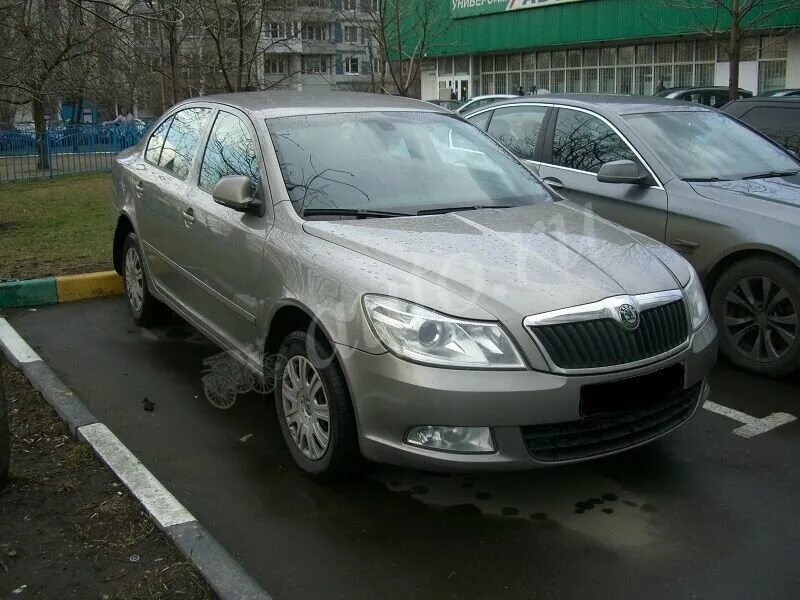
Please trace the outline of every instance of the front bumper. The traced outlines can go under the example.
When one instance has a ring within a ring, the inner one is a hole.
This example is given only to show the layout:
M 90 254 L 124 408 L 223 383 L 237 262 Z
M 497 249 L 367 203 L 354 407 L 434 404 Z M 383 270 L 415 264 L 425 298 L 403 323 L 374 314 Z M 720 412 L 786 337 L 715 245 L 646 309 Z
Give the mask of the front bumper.
M 431 470 L 506 470 L 527 469 L 554 463 L 535 459 L 529 451 L 522 434 L 522 427 L 581 421 L 580 408 L 581 387 L 588 384 L 608 382 L 645 374 L 679 363 L 684 365 L 684 390 L 701 383 L 696 403 L 688 414 L 687 419 L 708 396 L 709 388 L 706 379 L 716 359 L 717 349 L 715 325 L 710 319 L 691 339 L 686 350 L 660 362 L 635 369 L 592 375 L 570 376 L 538 371 L 498 371 L 445 369 L 414 364 L 389 354 L 374 355 L 345 347 L 337 348 L 346 375 L 358 422 L 361 450 L 365 457 L 375 461 Z M 484 454 L 466 454 L 437 451 L 409 445 L 403 441 L 408 429 L 420 425 L 488 426 L 492 428 L 496 452 Z M 611 454 L 657 439 L 686 421 L 682 418 L 675 426 L 621 448 L 591 458 Z M 557 461 L 561 464 L 586 459 Z

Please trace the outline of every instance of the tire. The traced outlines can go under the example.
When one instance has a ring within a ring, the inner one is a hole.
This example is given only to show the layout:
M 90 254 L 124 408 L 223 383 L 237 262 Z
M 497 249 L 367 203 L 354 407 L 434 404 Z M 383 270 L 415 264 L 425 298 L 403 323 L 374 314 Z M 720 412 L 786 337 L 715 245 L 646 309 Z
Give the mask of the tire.
M 329 346 L 303 331 L 294 331 L 284 339 L 275 362 L 275 388 L 274 393 L 276 412 L 285 442 L 295 462 L 306 474 L 321 481 L 332 482 L 352 479 L 361 471 L 362 459 L 358 444 L 357 429 L 352 404 L 342 372 Z M 324 433 L 327 433 L 327 444 L 324 443 Z M 324 419 L 327 412 L 328 421 L 326 426 Z M 306 386 L 299 382 L 305 378 Z
M 721 352 L 732 363 L 742 368 L 761 375 L 772 377 L 787 375 L 800 369 L 800 272 L 780 259 L 765 257 L 746 259 L 736 263 L 724 272 L 714 286 L 711 297 L 711 310 L 719 329 L 719 343 Z
M 130 313 L 135 323 L 140 326 L 147 327 L 162 325 L 168 321 L 170 314 L 169 308 L 151 295 L 145 272 L 143 256 L 135 233 L 131 232 L 127 236 L 123 245 L 123 251 L 122 266 L 125 295 Z

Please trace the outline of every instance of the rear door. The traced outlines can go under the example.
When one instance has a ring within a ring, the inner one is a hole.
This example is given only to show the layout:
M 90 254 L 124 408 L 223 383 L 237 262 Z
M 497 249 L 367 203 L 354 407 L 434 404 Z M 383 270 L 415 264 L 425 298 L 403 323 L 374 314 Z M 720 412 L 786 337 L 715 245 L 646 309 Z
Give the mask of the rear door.
M 194 218 L 188 233 L 181 258 L 181 267 L 191 275 L 195 289 L 191 300 L 193 311 L 230 346 L 244 350 L 257 365 L 256 324 L 259 302 L 257 295 L 263 251 L 268 230 L 272 222 L 271 202 L 261 180 L 263 169 L 256 132 L 249 118 L 243 113 L 226 106 L 217 112 L 201 155 L 198 172 L 192 183 L 188 203 Z M 216 203 L 211 193 L 220 178 L 230 175 L 244 175 L 250 177 L 253 197 L 259 197 L 266 206 L 266 214 L 262 216 L 248 212 L 240 212 Z
M 191 224 L 191 209 L 187 203 L 188 177 L 194 163 L 200 139 L 203 135 L 213 112 L 211 108 L 189 106 L 176 111 L 170 118 L 166 133 L 155 131 L 153 135 L 163 136 L 160 152 L 149 146 L 145 153 L 146 171 L 151 183 L 146 186 L 140 202 L 136 207 L 137 219 L 142 230 L 142 245 L 156 286 L 180 305 L 187 306 L 194 291 L 186 272 L 179 267 L 186 240 L 186 230 Z
M 609 121 L 597 114 L 581 109 L 559 107 L 551 117 L 543 145 L 543 151 L 539 173 L 544 180 L 570 200 L 590 210 L 603 217 L 650 236 L 660 241 L 664 241 L 667 221 L 667 194 L 655 176 L 632 146 Z M 597 173 L 603 164 L 618 160 L 631 160 L 644 166 L 651 174 L 654 184 L 646 186 L 597 182 Z
M 488 124 L 487 133 L 507 147 L 517 156 L 535 168 L 542 152 L 543 133 L 542 129 L 550 108 L 546 106 L 536 105 L 513 105 L 495 109 Z
M 135 206 L 135 225 L 141 248 L 144 253 L 151 280 L 158 289 L 164 291 L 169 288 L 174 274 L 168 266 L 169 222 L 174 219 L 174 208 L 170 204 L 169 197 L 165 190 L 167 179 L 158 166 L 166 137 L 173 119 L 173 115 L 169 115 L 156 126 L 147 142 L 144 154 L 134 166 Z

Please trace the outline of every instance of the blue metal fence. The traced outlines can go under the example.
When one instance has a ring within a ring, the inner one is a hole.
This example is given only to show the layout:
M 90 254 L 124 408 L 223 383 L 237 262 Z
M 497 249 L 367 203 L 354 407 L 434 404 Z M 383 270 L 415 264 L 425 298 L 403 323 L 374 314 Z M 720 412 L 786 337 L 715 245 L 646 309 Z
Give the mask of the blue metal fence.
M 117 153 L 136 144 L 144 134 L 147 125 L 138 122 L 128 125 L 81 125 L 52 128 L 42 134 L 24 130 L 0 130 L 0 182 L 54 177 L 60 175 L 104 171 L 110 170 L 113 158 Z

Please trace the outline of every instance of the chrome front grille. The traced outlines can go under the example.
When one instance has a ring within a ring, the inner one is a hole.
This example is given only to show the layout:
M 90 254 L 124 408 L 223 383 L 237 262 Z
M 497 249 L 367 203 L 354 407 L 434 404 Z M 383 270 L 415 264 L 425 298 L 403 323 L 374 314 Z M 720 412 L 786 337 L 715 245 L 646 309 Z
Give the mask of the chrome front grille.
M 619 296 L 596 303 L 529 317 L 524 321 L 553 367 L 564 372 L 606 370 L 644 363 L 651 359 L 670 353 L 683 345 L 688 339 L 689 327 L 688 316 L 682 293 L 678 290 L 635 296 Z M 635 327 L 620 318 L 620 314 L 630 317 L 623 307 L 634 308 L 638 315 Z

